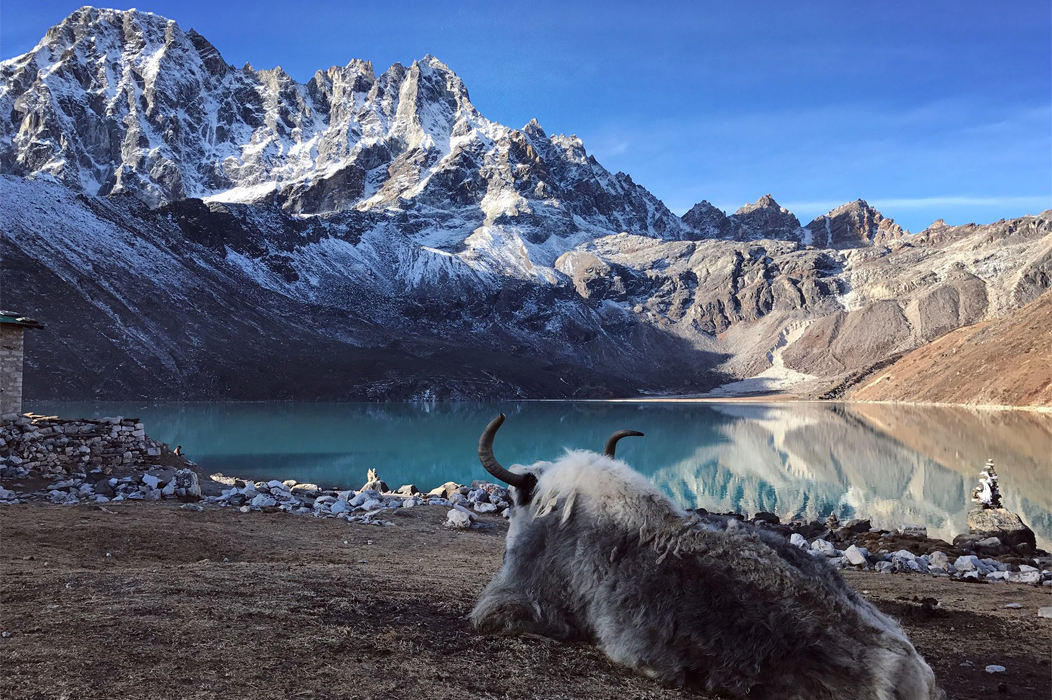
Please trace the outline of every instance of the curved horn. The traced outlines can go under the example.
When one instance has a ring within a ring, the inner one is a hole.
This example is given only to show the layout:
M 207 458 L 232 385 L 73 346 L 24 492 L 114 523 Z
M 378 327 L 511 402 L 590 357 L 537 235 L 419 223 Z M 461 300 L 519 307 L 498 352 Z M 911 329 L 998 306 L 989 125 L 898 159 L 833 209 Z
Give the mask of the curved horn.
M 501 413 L 488 424 L 480 437 L 478 445 L 478 453 L 481 464 L 495 478 L 517 488 L 525 488 L 528 480 L 525 475 L 514 473 L 506 469 L 495 459 L 492 446 L 495 434 L 505 420 L 505 414 Z
M 632 430 L 619 430 L 611 435 L 605 444 L 604 455 L 613 458 L 615 455 L 616 445 L 619 440 L 625 437 L 636 436 L 643 437 L 644 433 Z

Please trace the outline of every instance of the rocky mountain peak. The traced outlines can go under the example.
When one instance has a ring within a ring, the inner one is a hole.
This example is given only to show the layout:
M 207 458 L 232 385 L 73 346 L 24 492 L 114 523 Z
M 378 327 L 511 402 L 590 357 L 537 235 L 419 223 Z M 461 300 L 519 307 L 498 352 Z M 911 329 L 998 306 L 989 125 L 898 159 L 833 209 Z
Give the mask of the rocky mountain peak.
M 724 212 L 707 201 L 703 200 L 694 206 L 682 216 L 682 220 L 697 232 L 704 238 L 715 238 L 724 239 L 732 237 L 733 233 L 732 222 Z
M 834 209 L 827 214 L 819 217 L 807 225 L 811 243 L 817 247 L 842 248 L 850 248 L 887 244 L 902 237 L 908 233 L 891 219 L 886 218 L 864 200 L 858 199 Z
M 744 205 L 730 217 L 735 240 L 746 241 L 768 239 L 800 241 L 802 237 L 800 223 L 794 214 L 778 204 L 770 194 L 765 194 L 754 203 Z
M 762 196 L 754 203 L 744 205 L 737 210 L 734 215 L 743 215 L 748 214 L 758 209 L 773 209 L 783 213 L 789 213 L 787 209 L 782 208 L 775 200 L 772 195 L 768 193 Z

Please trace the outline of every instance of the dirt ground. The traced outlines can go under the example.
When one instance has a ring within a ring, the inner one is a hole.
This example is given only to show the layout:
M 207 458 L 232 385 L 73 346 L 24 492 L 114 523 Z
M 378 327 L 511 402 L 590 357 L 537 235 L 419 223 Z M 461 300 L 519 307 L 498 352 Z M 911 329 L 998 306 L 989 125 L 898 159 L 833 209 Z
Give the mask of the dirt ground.
M 396 526 L 380 527 L 274 513 L 240 513 L 232 509 L 191 512 L 163 502 L 68 507 L 26 504 L 0 507 L 0 627 L 8 635 L 0 640 L 0 697 L 10 700 L 25 698 L 457 698 L 682 698 L 698 696 L 658 685 L 610 663 L 594 648 L 530 638 L 495 638 L 473 634 L 466 619 L 479 592 L 500 565 L 506 523 L 490 518 L 493 529 L 455 533 L 442 528 L 445 508 L 402 509 L 392 516 Z M 951 698 L 1048 698 L 1052 682 L 1052 620 L 1037 618 L 1038 607 L 1052 605 L 1050 590 L 1007 584 L 970 584 L 926 577 L 848 572 L 849 583 L 900 620 Z M 915 597 L 941 601 L 935 615 L 911 600 Z M 1005 665 L 1006 673 L 986 674 L 987 664 Z

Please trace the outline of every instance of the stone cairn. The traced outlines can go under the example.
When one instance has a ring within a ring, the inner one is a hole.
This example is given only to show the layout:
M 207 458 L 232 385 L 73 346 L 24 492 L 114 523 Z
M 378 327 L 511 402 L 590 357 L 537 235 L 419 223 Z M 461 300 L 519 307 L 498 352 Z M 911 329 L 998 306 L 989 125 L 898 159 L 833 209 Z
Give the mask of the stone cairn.
M 998 485 L 998 477 L 994 467 L 994 463 L 992 459 L 988 459 L 983 469 L 980 473 L 980 478 L 979 483 L 973 491 L 972 500 L 979 504 L 981 509 L 1001 508 L 1001 498 Z
M 999 487 L 999 480 L 992 459 L 987 461 L 980 473 L 979 483 L 973 491 L 972 499 L 977 503 L 977 507 L 968 512 L 968 525 L 973 536 L 983 538 L 987 541 L 998 540 L 1000 545 L 1020 555 L 1029 556 L 1037 549 L 1035 535 L 1017 514 L 1003 507 Z

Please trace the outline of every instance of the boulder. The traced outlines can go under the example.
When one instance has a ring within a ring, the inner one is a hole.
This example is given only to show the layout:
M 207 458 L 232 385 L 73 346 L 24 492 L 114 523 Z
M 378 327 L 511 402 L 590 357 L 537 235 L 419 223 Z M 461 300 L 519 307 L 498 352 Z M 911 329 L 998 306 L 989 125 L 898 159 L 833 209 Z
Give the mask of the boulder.
M 839 552 L 833 544 L 825 540 L 818 539 L 811 543 L 811 551 L 813 555 L 820 556 L 831 557 L 838 556 Z
M 176 471 L 170 484 L 175 484 L 175 495 L 185 501 L 196 501 L 201 499 L 202 493 L 199 479 L 197 474 L 189 469 L 181 469 Z
M 753 522 L 760 522 L 774 525 L 780 523 L 780 519 L 775 513 L 761 511 L 756 513 L 753 517 Z
M 923 538 L 927 538 L 927 530 L 925 526 L 912 523 L 901 523 L 898 528 L 898 532 L 902 535 Z
M 386 483 L 379 477 L 375 469 L 369 469 L 367 473 L 367 480 L 360 491 L 372 490 L 382 493 L 389 492 L 390 490 Z
M 415 485 L 411 484 L 407 484 L 399 487 L 397 491 L 398 494 L 406 496 L 412 496 L 420 493 L 419 489 Z
M 847 562 L 854 566 L 865 566 L 867 563 L 867 559 L 862 550 L 855 545 L 851 545 L 845 550 L 843 555 Z
M 928 557 L 930 568 L 944 570 L 948 568 L 949 564 L 948 556 L 944 552 L 938 551 L 933 551 Z
M 867 519 L 851 519 L 845 523 L 844 527 L 852 534 L 860 534 L 868 532 L 871 530 L 871 521 Z
M 968 524 L 971 532 L 984 538 L 996 537 L 1005 545 L 1011 548 L 1024 543 L 1036 550 L 1036 539 L 1033 531 L 1025 525 L 1017 514 L 1004 508 L 975 508 L 968 513 Z
M 793 533 L 790 537 L 790 542 L 792 545 L 806 549 L 808 546 L 807 540 L 803 536 L 798 533 Z
M 1020 571 L 1018 572 L 1009 572 L 1007 578 L 1008 581 L 1012 583 L 1018 583 L 1035 586 L 1040 584 L 1041 577 L 1040 572 L 1034 571 Z
M 269 495 L 259 493 L 251 500 L 250 505 L 258 508 L 268 507 L 277 505 L 277 501 Z
M 447 513 L 447 519 L 444 526 L 454 529 L 470 529 L 473 521 L 470 514 L 455 508 Z
M 987 567 L 974 555 L 961 555 L 954 562 L 954 567 L 960 572 L 975 571 L 979 571 Z
M 380 493 L 371 489 L 369 490 L 363 490 L 349 500 L 349 505 L 353 507 L 358 507 L 371 500 L 380 500 Z
M 460 485 L 454 482 L 447 482 L 442 485 L 431 490 L 428 494 L 430 496 L 439 498 L 448 499 L 453 492 L 458 492 L 461 487 Z

